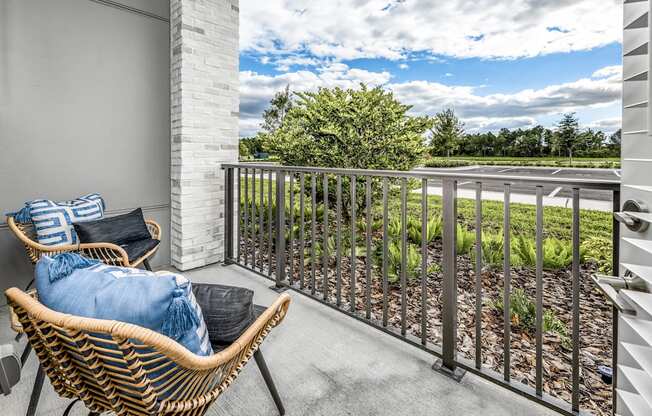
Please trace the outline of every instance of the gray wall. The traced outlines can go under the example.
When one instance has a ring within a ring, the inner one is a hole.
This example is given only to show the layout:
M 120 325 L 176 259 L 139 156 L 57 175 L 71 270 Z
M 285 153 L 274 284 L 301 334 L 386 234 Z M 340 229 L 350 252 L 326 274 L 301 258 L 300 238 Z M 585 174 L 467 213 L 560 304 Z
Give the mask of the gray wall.
M 153 264 L 169 264 L 170 185 L 169 4 L 166 0 L 121 0 L 121 4 L 144 11 L 149 15 L 116 7 L 115 2 L 83 0 L 0 0 L 0 214 L 20 208 L 24 201 L 40 198 L 66 200 L 91 192 L 99 192 L 106 198 L 108 215 L 143 206 L 146 216 L 159 222 L 163 228 L 163 243 Z M 33 270 L 21 246 L 1 219 L 0 224 L 0 290 L 16 285 L 23 286 L 30 280 Z

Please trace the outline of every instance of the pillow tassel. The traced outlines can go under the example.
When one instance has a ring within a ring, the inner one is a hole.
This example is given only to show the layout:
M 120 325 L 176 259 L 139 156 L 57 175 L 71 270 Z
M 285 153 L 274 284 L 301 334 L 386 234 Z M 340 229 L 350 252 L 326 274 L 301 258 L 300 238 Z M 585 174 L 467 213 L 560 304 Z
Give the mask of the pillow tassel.
M 18 223 L 23 224 L 27 224 L 31 222 L 31 207 L 29 204 L 25 204 L 25 207 L 24 207 L 19 211 L 15 213 L 9 214 L 14 217 L 14 220 Z
M 174 297 L 168 309 L 166 318 L 161 329 L 164 334 L 175 340 L 181 337 L 185 333 L 190 330 L 195 326 L 199 324 L 196 313 L 190 302 L 182 289 L 177 289 L 174 293 Z
M 48 270 L 50 282 L 56 281 L 71 274 L 76 269 L 83 269 L 99 263 L 99 261 L 91 259 L 72 253 L 62 253 L 55 255 L 52 259 L 53 261 L 48 265 Z

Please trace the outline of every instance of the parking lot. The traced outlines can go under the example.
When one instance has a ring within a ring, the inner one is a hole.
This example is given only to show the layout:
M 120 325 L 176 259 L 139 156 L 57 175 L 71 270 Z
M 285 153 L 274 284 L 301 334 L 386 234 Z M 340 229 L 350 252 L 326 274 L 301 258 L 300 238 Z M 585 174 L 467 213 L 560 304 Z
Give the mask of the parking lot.
M 620 180 L 620 171 L 614 169 L 560 168 L 519 167 L 497 166 L 472 166 L 459 168 L 420 168 L 422 170 L 435 172 L 439 171 L 478 174 L 513 176 L 526 176 L 539 177 L 547 179 L 560 178 L 583 179 L 614 180 Z M 610 191 L 594 190 L 587 189 L 581 191 L 581 208 L 595 209 L 609 211 L 611 207 L 612 195 Z M 544 197 L 544 204 L 555 206 L 570 206 L 570 198 L 572 198 L 572 190 L 568 187 L 543 183 Z M 533 203 L 536 190 L 535 185 L 514 182 L 511 188 L 513 202 Z M 499 182 L 488 181 L 483 183 L 483 199 L 492 200 L 502 200 L 504 185 Z M 473 180 L 458 182 L 458 196 L 473 198 L 476 186 Z M 429 193 L 438 194 L 441 189 L 441 181 L 432 179 L 429 183 Z

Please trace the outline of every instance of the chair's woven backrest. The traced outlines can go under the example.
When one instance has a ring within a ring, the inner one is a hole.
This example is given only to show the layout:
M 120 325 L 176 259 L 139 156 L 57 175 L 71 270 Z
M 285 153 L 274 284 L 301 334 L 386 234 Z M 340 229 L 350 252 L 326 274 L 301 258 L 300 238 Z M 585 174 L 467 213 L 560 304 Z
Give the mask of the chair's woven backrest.
M 19 223 L 14 221 L 13 217 L 8 217 L 7 221 L 10 229 L 23 244 L 29 258 L 32 263 L 36 263 L 44 253 L 38 249 L 38 244 L 36 244 L 36 234 L 32 225 Z M 57 254 L 56 251 L 50 254 Z
M 173 413 L 177 415 L 202 415 L 219 394 L 227 388 L 267 334 L 285 315 L 289 301 L 275 303 L 234 345 L 211 357 L 197 357 L 170 339 L 149 330 L 121 322 L 90 319 L 57 313 L 42 305 L 32 297 L 18 289 L 12 288 L 5 293 L 55 390 L 63 397 L 81 399 L 89 409 L 98 412 L 111 411 L 119 415 L 149 415 Z

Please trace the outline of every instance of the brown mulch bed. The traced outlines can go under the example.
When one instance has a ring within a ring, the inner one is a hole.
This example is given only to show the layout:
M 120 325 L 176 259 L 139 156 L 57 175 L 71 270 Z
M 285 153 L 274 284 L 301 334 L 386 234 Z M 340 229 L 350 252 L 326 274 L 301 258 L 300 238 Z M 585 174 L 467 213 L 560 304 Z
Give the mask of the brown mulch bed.
M 612 386 L 603 382 L 597 372 L 598 365 L 611 366 L 612 340 L 612 309 L 589 278 L 594 271 L 590 265 L 583 265 L 581 271 L 580 308 L 580 363 L 580 387 L 581 409 L 599 415 L 611 415 Z M 503 316 L 492 305 L 495 300 L 502 296 L 503 276 L 502 270 L 485 270 L 482 274 L 482 367 L 503 373 Z M 571 368 L 572 352 L 557 334 L 545 333 L 543 349 L 543 388 L 545 393 L 567 402 L 571 401 L 572 381 Z M 475 278 L 474 267 L 469 257 L 460 255 L 458 262 L 458 353 L 469 360 L 475 360 Z M 543 276 L 544 295 L 543 300 L 544 310 L 550 310 L 565 324 L 569 338 L 572 331 L 572 276 L 569 268 L 561 270 L 545 270 Z M 535 388 L 535 375 L 536 344 L 534 331 L 512 324 L 511 341 L 511 379 Z M 427 338 L 430 343 L 441 345 L 442 273 L 438 272 L 427 275 Z M 421 338 L 421 281 L 409 279 L 406 290 L 407 300 L 406 324 L 408 334 Z M 534 301 L 536 280 L 534 269 L 514 267 L 511 271 L 512 289 L 521 288 Z M 388 292 L 388 324 L 398 330 L 401 326 L 401 292 L 399 284 L 390 284 Z M 372 319 L 381 320 L 383 303 L 382 278 L 379 272 L 372 267 L 371 307 Z M 356 311 L 364 314 L 366 302 L 365 258 L 359 257 L 356 264 Z M 345 255 L 342 259 L 342 308 L 348 311 L 350 294 L 350 260 Z M 328 301 L 334 304 L 336 283 L 335 259 L 332 255 L 328 278 Z M 322 271 L 322 259 L 317 259 L 315 271 L 315 291 L 322 297 L 323 276 Z M 441 247 L 438 241 L 429 247 L 429 263 L 441 264 Z M 298 286 L 299 274 L 299 254 L 295 249 L 293 260 L 294 281 Z M 304 290 L 311 291 L 311 265 L 305 265 Z

